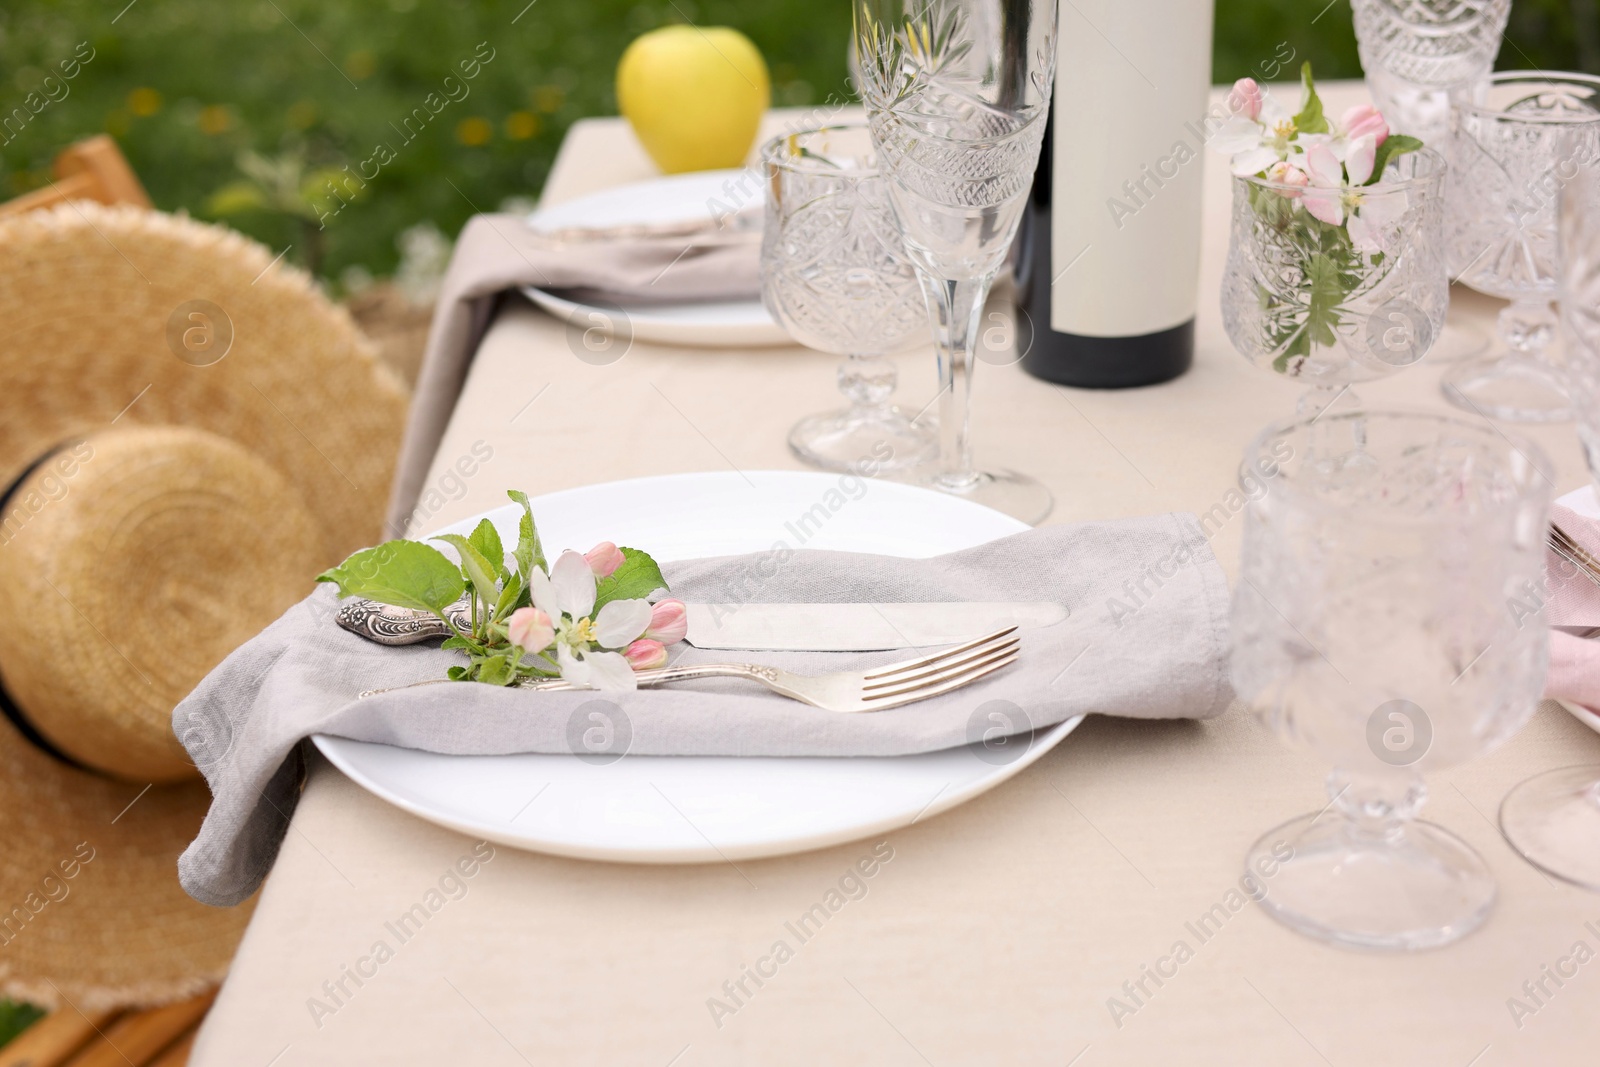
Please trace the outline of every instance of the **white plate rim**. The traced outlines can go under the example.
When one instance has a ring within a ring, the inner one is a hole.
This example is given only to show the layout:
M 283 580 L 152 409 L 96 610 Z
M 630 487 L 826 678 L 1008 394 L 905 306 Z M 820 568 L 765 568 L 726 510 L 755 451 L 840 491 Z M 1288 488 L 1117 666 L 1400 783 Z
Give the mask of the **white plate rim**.
M 901 828 L 948 811 L 1002 784 L 1044 756 L 1084 721 L 1083 714 L 1035 731 L 1026 753 L 956 788 L 940 792 L 914 814 L 902 809 L 875 819 L 809 834 L 792 834 L 782 839 L 719 844 L 707 840 L 707 848 L 648 847 L 621 849 L 613 845 L 594 846 L 578 841 L 506 833 L 507 828 L 469 820 L 413 801 L 365 773 L 347 746 L 394 747 L 315 733 L 310 740 L 330 763 L 371 794 L 427 822 L 514 848 L 577 859 L 638 864 L 697 864 L 780 856 L 826 848 Z M 710 475 L 724 480 L 733 472 L 688 472 L 627 479 L 557 490 L 531 499 L 536 509 L 540 501 L 602 489 L 623 489 L 632 485 L 702 479 Z M 751 477 L 837 482 L 837 476 L 818 471 L 745 471 Z M 934 491 L 900 483 L 874 481 L 891 493 L 928 494 L 942 503 L 956 501 Z M 853 757 L 860 761 L 928 758 L 940 753 L 924 753 L 898 757 Z M 440 528 L 446 531 L 475 524 L 480 515 Z M 430 754 L 442 759 L 499 758 Z M 633 756 L 634 760 L 671 760 L 679 757 Z M 772 757 L 693 757 L 748 760 Z M 1028 528 L 1016 523 L 1016 533 Z

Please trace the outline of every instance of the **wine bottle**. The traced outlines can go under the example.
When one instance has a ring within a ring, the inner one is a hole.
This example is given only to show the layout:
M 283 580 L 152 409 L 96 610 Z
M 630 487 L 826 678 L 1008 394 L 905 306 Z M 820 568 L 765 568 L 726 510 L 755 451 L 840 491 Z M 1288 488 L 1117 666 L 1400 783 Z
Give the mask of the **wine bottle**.
M 1202 155 L 1215 122 L 1206 114 L 1210 87 L 1213 0 L 1161 0 L 1135 4 L 1120 0 L 1082 0 L 1062 5 L 1054 102 L 1016 252 L 1017 301 L 1031 328 L 1031 342 L 1021 363 L 1035 377 L 1074 386 L 1115 388 L 1154 384 L 1182 375 L 1192 364 L 1199 267 Z

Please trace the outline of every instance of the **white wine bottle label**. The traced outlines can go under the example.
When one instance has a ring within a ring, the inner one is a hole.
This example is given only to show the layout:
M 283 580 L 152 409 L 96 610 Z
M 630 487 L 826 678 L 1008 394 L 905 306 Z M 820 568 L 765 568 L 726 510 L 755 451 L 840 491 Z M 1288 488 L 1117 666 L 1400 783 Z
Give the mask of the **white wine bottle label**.
M 1061 4 L 1058 58 L 1053 107 L 1051 328 L 1058 332 L 1093 337 L 1139 336 L 1173 328 L 1194 317 L 1197 300 L 1204 140 L 1217 123 L 1206 124 L 1211 75 L 1213 0 L 1075 0 Z

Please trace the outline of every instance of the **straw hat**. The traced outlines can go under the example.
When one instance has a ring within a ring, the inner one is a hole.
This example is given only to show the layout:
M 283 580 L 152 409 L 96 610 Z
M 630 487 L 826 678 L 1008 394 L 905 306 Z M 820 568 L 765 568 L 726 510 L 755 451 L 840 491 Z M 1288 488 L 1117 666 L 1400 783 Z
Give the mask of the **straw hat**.
M 0 993 L 51 1006 L 68 1002 L 82 1009 L 154 1003 L 192 994 L 221 979 L 251 910 L 206 908 L 183 893 L 176 878 L 176 857 L 195 835 L 210 797 L 172 727 L 171 710 L 220 659 L 309 592 L 315 573 L 377 539 L 404 417 L 405 394 L 347 316 L 269 250 L 228 230 L 139 209 L 79 202 L 0 221 L 0 575 L 0 808 L 7 816 L 0 848 Z M 188 737 L 188 749 L 203 761 L 219 756 L 229 739 Z

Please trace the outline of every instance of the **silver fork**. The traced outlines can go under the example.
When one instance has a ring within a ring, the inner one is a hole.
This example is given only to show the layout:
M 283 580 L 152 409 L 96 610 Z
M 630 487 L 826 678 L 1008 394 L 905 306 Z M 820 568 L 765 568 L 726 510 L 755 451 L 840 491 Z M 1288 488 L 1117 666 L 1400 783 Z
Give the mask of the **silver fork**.
M 747 664 L 704 664 L 659 668 L 635 673 L 640 687 L 708 677 L 735 677 L 756 681 L 777 693 L 824 710 L 842 713 L 871 712 L 895 707 L 947 693 L 967 685 L 1016 661 L 1021 643 L 1013 626 L 941 652 L 863 671 L 850 671 L 808 676 L 765 665 Z M 579 688 L 561 679 L 524 681 L 518 688 L 542 691 L 558 691 Z M 381 689 L 362 692 L 361 699 L 393 690 Z M 441 678 L 396 688 L 445 682 Z
M 1600 586 L 1600 563 L 1557 524 L 1552 523 L 1547 535 L 1547 543 L 1550 548 L 1574 566 L 1592 583 Z

